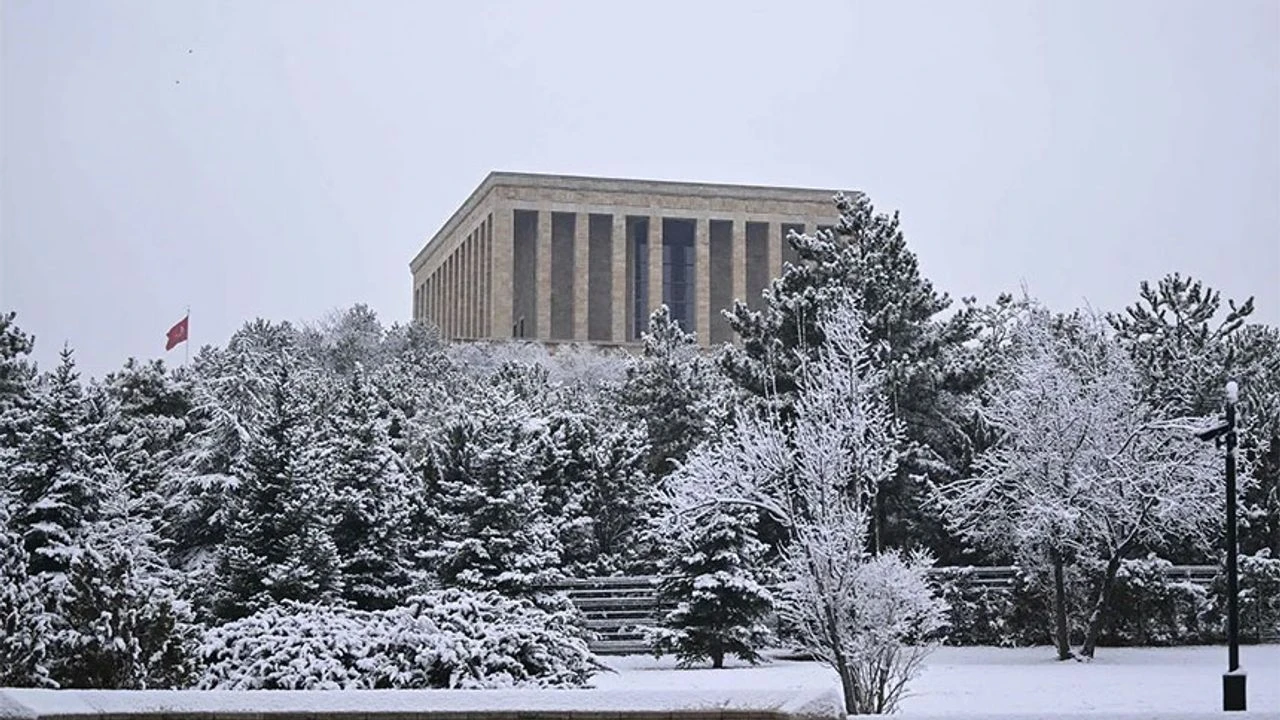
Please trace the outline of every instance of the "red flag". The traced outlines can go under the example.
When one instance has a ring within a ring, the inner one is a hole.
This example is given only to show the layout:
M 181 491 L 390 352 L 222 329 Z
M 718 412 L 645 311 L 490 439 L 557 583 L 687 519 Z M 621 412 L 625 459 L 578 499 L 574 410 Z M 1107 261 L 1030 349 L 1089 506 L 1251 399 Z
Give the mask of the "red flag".
M 189 316 L 186 316 L 180 321 L 168 330 L 167 335 L 166 352 L 188 340 L 188 324 Z

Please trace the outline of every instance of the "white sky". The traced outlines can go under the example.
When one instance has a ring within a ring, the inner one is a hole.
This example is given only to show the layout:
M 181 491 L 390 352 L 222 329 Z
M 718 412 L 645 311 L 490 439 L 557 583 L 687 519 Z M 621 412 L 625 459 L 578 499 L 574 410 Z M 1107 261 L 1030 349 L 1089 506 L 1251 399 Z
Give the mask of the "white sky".
M 367 301 L 388 323 L 410 317 L 409 259 L 490 169 L 860 189 L 884 210 L 898 209 L 925 273 L 945 292 L 988 300 L 1022 285 L 1055 308 L 1118 309 L 1136 299 L 1138 282 L 1174 271 L 1193 274 L 1233 297 L 1257 296 L 1257 321 L 1280 324 L 1280 4 L 1274 0 L 1074 2 L 602 2 L 255 2 L 3 0 L 3 184 L 0 189 L 0 308 L 17 310 L 44 366 L 67 341 L 91 376 L 118 367 L 127 356 L 161 357 L 165 331 L 191 305 L 193 343 L 220 343 L 251 317 L 313 321 L 336 308 Z

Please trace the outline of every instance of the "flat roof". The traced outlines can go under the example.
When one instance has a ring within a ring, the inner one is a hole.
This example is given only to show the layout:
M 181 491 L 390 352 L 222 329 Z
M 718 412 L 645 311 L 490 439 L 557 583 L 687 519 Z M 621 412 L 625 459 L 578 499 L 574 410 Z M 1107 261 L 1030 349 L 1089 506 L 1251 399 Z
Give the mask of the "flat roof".
M 664 180 L 633 179 L 500 171 L 491 171 L 478 186 L 424 245 L 410 263 L 411 272 L 419 266 L 437 239 L 454 231 L 456 225 L 495 188 L 501 186 L 515 186 L 586 191 L 660 194 L 754 200 L 773 200 L 803 202 L 825 202 L 831 200 L 838 191 L 824 189 Z

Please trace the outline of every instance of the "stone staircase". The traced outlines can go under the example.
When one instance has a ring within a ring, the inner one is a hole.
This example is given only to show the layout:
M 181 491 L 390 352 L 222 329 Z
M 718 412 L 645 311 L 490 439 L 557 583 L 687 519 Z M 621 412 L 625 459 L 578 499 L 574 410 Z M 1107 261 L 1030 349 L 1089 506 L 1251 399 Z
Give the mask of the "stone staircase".
M 585 616 L 586 626 L 598 635 L 591 647 L 595 653 L 604 655 L 643 654 L 649 652 L 640 627 L 656 625 L 663 608 L 659 603 L 657 592 L 662 576 L 621 576 L 563 580 L 548 589 L 564 593 Z M 1013 567 L 969 567 L 971 584 L 995 588 L 1007 587 L 1012 583 L 1015 571 Z M 1211 584 L 1218 570 L 1215 566 L 1173 566 L 1167 575 L 1170 580 L 1188 581 L 1205 586 Z M 952 568 L 937 568 L 938 574 Z

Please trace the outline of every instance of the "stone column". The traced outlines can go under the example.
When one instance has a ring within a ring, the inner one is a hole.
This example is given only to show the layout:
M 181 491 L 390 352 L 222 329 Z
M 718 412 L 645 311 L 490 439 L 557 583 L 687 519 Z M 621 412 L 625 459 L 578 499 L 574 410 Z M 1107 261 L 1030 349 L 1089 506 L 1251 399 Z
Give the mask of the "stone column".
M 735 301 L 746 301 L 746 216 L 737 216 L 733 218 L 731 259 L 732 295 Z
M 468 337 L 469 285 L 468 273 L 469 265 L 468 253 L 470 236 L 464 236 L 460 242 L 458 250 L 458 302 L 457 337 L 462 338 Z
M 697 218 L 695 222 L 695 234 L 694 251 L 695 255 L 694 282 L 695 297 L 693 304 L 695 314 L 694 321 L 694 329 L 699 344 L 704 347 L 710 346 L 710 273 L 709 218 Z
M 491 337 L 500 338 L 508 338 L 512 336 L 514 275 L 513 268 L 513 212 L 500 206 L 494 209 L 490 269 L 490 281 L 486 289 L 489 298 L 491 323 Z
M 611 287 L 612 302 L 611 339 L 615 342 L 627 342 L 627 308 L 629 300 L 627 296 L 627 255 L 626 216 L 615 211 L 612 217 L 612 244 L 611 267 L 612 278 Z
M 452 297 L 453 288 L 452 267 L 452 254 L 446 254 L 441 266 L 442 278 L 442 315 L 441 332 L 444 339 L 450 339 L 452 328 L 452 310 L 453 306 Z
M 476 291 L 479 278 L 476 269 L 480 264 L 480 232 L 478 228 L 477 231 L 467 236 L 467 337 L 476 337 L 476 318 L 480 315 L 476 308 L 480 293 Z
M 489 290 L 492 278 L 491 258 L 492 254 L 492 237 L 493 223 L 491 217 L 486 220 L 481 246 L 480 283 L 480 336 L 487 338 L 492 337 L 491 317 L 492 313 Z
M 661 215 L 651 215 L 649 221 L 648 252 L 649 271 L 648 286 L 648 313 L 650 314 L 663 304 L 663 286 L 664 270 L 663 266 L 662 219 Z
M 769 277 L 770 281 L 780 276 L 782 272 L 782 245 L 784 241 L 781 234 L 781 223 L 770 220 L 768 224 L 769 228 L 768 236 L 769 246 Z
M 540 207 L 537 218 L 537 240 L 536 259 L 537 267 L 535 296 L 536 294 L 536 319 L 533 337 L 539 339 L 549 339 L 551 332 L 550 298 L 551 292 L 551 212 Z
M 471 252 L 473 236 L 469 234 L 463 238 L 460 250 L 459 288 L 460 292 L 459 305 L 460 310 L 459 335 L 463 337 L 470 337 L 471 299 Z
M 589 214 L 580 212 L 574 215 L 574 243 L 573 312 L 573 338 L 577 341 L 584 341 L 588 340 L 589 318 L 589 294 L 590 276 L 589 253 Z
M 460 284 L 459 259 L 458 248 L 456 245 L 449 259 L 450 274 L 449 325 L 449 336 L 452 340 L 459 336 L 460 304 L 461 299 Z
M 478 268 L 480 231 L 478 227 L 476 231 L 471 234 L 468 239 L 467 268 L 467 336 L 473 338 L 477 336 L 478 314 Z

